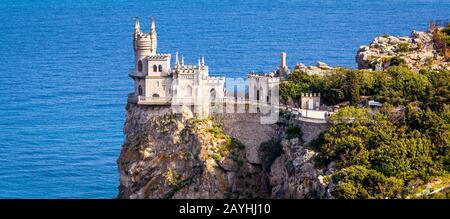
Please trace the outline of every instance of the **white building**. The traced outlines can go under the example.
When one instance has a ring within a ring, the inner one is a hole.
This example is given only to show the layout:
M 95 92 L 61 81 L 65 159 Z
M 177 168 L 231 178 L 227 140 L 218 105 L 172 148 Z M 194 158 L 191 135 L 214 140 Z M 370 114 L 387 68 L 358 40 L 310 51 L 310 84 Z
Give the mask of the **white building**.
M 134 36 L 134 58 L 135 70 L 128 74 L 134 81 L 135 86 L 134 92 L 129 94 L 128 101 L 134 103 L 148 105 L 203 105 L 207 104 L 211 101 L 221 100 L 225 95 L 225 91 L 224 87 L 225 81 L 225 77 L 210 77 L 208 74 L 208 67 L 205 63 L 203 57 L 199 59 L 197 65 L 185 65 L 183 56 L 179 62 L 178 51 L 175 55 L 175 62 L 173 68 L 171 65 L 171 54 L 163 54 L 157 53 L 157 34 L 154 20 L 152 17 L 150 32 L 146 33 L 141 32 L 139 20 L 140 19 L 136 18 Z
M 288 66 L 286 64 L 286 53 L 282 51 L 281 56 L 281 61 L 279 66 L 276 71 L 269 73 L 260 74 L 256 73 L 252 73 L 248 74 L 248 86 L 249 100 L 255 102 L 271 104 L 272 102 L 278 104 L 278 87 L 281 81 L 286 80 L 289 72 Z M 276 96 L 276 99 L 272 98 Z

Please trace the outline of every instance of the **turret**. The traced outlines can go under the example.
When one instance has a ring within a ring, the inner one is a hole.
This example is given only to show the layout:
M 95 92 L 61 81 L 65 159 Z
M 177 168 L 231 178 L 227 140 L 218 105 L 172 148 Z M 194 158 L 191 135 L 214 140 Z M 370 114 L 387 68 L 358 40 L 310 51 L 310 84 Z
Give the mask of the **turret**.
M 151 19 L 151 26 L 149 36 L 150 34 L 151 44 L 151 49 L 153 54 L 156 54 L 157 44 L 157 35 L 155 21 L 153 17 Z
M 175 67 L 178 67 L 179 64 L 178 51 L 175 53 Z
M 150 33 L 145 33 L 141 32 L 140 27 L 139 19 L 140 18 L 136 17 L 134 35 L 134 42 L 135 60 L 136 72 L 148 73 L 148 68 L 147 57 L 152 55 L 156 55 L 157 43 L 157 36 L 155 24 L 153 17 L 151 20 L 151 24 Z
M 284 68 L 287 67 L 286 62 L 286 52 L 281 52 L 281 57 L 280 68 Z
M 277 72 L 281 78 L 282 80 L 286 78 L 288 73 L 289 73 L 289 69 L 286 63 L 286 52 L 281 52 L 281 56 L 280 65 L 277 70 Z
M 137 36 L 140 32 L 140 26 L 139 19 L 137 16 L 135 19 L 135 24 L 134 35 L 134 39 L 135 41 Z

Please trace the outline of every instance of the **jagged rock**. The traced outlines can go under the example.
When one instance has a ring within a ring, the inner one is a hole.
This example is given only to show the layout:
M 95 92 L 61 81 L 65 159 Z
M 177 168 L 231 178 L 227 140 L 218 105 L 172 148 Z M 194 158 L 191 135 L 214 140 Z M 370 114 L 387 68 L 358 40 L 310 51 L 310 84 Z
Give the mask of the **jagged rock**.
M 297 139 L 290 139 L 292 140 L 283 139 L 280 143 L 283 153 L 275 159 L 270 168 L 269 181 L 272 188 L 272 198 L 280 198 L 284 199 L 289 198 L 297 199 L 310 198 L 333 198 L 329 192 L 332 188 L 331 182 L 325 182 L 323 174 L 324 170 L 317 168 L 314 159 L 316 153 L 308 148 Z
M 355 58 L 359 69 L 383 70 L 395 64 L 390 60 L 394 57 L 397 57 L 404 61 L 405 64 L 414 70 L 427 69 L 440 69 L 438 68 L 450 69 L 450 65 L 446 59 L 435 50 L 432 33 L 426 32 L 413 31 L 410 37 L 380 36 L 375 38 L 369 45 L 361 46 L 358 50 Z
M 302 63 L 297 64 L 294 69 L 296 69 L 304 72 L 311 75 L 316 74 L 323 74 L 331 71 L 335 69 L 336 68 L 331 67 L 327 64 L 323 62 L 318 61 L 316 64 L 317 65 L 307 66 Z
M 126 138 L 123 144 L 121 154 L 117 161 L 120 177 L 119 198 L 243 198 L 258 197 L 263 198 L 267 196 L 261 181 L 261 170 L 246 162 L 245 151 L 241 148 L 231 145 L 221 136 L 209 131 L 213 126 L 213 120 L 196 120 L 187 108 L 181 109 L 180 113 L 174 114 L 169 107 L 142 106 L 128 103 L 126 121 L 124 127 Z

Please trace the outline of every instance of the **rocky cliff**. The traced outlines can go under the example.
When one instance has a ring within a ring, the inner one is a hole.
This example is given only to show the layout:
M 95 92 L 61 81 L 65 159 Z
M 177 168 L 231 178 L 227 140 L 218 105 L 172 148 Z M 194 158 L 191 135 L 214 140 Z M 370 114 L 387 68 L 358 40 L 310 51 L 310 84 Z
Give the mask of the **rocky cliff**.
M 331 166 L 326 168 L 317 168 L 314 159 L 317 153 L 310 149 L 308 149 L 297 137 L 289 140 L 284 138 L 281 142 L 282 150 L 282 154 L 276 158 L 270 168 L 271 197 L 279 199 L 294 199 L 317 198 L 332 198 L 330 192 L 333 188 L 333 183 L 329 180 L 329 176 L 333 173 L 333 169 Z
M 131 104 L 127 104 L 127 116 L 124 128 L 126 136 L 119 159 L 117 161 L 120 177 L 119 198 L 247 198 L 268 197 L 267 190 L 261 180 L 260 172 L 246 160 L 245 146 L 237 140 L 224 133 L 222 129 L 211 118 L 199 119 L 186 110 L 181 113 L 174 114 L 169 107 L 150 107 Z
M 442 69 L 440 68 L 450 69 L 450 64 L 441 53 L 436 50 L 435 47 L 432 33 L 413 31 L 410 37 L 400 37 L 385 35 L 377 37 L 368 45 L 361 46 L 357 51 L 356 60 L 359 69 L 365 69 L 382 70 L 394 65 L 405 64 L 415 70 L 426 69 Z
M 204 119 L 200 119 L 194 116 L 187 109 L 180 114 L 173 113 L 169 107 L 153 107 L 127 104 L 127 115 L 124 127 L 125 138 L 120 156 L 117 161 L 119 169 L 120 181 L 118 198 L 314 198 L 321 197 L 329 198 L 329 182 L 323 179 L 327 172 L 315 166 L 314 159 L 315 153 L 306 147 L 302 139 L 295 138 L 290 140 L 283 139 L 284 127 L 278 124 L 268 125 L 260 125 L 258 115 L 240 114 L 220 114 Z M 270 159 L 266 159 L 260 152 L 260 144 L 270 141 L 278 142 L 280 151 L 275 154 Z

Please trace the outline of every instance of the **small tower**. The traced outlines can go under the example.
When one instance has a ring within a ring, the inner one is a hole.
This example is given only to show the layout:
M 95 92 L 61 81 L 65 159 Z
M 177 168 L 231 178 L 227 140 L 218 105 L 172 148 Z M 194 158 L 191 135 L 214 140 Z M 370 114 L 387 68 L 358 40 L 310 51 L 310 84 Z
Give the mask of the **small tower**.
M 178 68 L 179 66 L 179 60 L 178 55 L 178 51 L 176 51 L 175 56 L 175 68 Z
M 134 42 L 136 41 L 138 34 L 139 36 L 140 30 L 140 26 L 139 19 L 137 16 L 135 19 L 134 37 Z
M 281 55 L 280 66 L 279 66 L 277 71 L 279 75 L 282 79 L 287 77 L 287 75 L 289 71 L 289 69 L 286 63 L 286 52 L 281 52 Z
M 150 33 L 145 33 L 141 32 L 140 25 L 138 16 L 136 18 L 134 32 L 134 39 L 133 46 L 134 44 L 135 66 L 136 72 L 140 72 L 144 74 L 148 74 L 148 66 L 147 57 L 152 55 L 156 55 L 157 45 L 157 36 L 155 24 L 153 17 L 151 20 L 151 24 Z
M 286 52 L 281 52 L 281 58 L 280 67 L 282 68 L 287 67 L 286 64 Z

